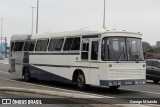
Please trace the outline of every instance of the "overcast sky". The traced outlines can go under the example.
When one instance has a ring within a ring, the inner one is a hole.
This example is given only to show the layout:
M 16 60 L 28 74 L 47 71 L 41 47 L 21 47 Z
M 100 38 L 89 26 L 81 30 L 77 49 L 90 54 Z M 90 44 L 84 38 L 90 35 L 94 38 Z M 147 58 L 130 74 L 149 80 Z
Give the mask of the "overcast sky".
M 103 22 L 103 4 L 104 0 L 40 0 L 39 9 L 39 33 L 50 32 L 62 31 L 69 30 L 78 29 L 86 27 L 92 28 L 93 27 L 97 27 L 102 28 Z M 155 45 L 157 40 L 160 40 L 160 0 L 106 0 L 106 27 L 109 29 L 125 30 L 133 32 L 141 32 L 143 35 L 143 41 L 147 41 L 153 45 Z M 14 34 L 30 34 L 31 32 L 32 12 L 31 8 L 32 6 L 36 7 L 37 0 L 0 0 L 0 19 L 4 17 L 3 35 L 9 38 Z M 34 9 L 34 32 L 35 34 L 36 16 L 36 9 Z

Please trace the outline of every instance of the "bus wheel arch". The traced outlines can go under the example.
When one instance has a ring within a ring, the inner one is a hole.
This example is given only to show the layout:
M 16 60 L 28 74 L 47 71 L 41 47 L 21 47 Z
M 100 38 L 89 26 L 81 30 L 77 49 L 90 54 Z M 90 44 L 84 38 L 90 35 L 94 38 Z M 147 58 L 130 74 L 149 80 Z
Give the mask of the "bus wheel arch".
M 77 88 L 81 90 L 85 90 L 86 88 L 86 79 L 84 74 L 82 70 L 80 69 L 76 69 L 73 74 L 72 78 L 72 82 L 75 83 L 76 83 Z

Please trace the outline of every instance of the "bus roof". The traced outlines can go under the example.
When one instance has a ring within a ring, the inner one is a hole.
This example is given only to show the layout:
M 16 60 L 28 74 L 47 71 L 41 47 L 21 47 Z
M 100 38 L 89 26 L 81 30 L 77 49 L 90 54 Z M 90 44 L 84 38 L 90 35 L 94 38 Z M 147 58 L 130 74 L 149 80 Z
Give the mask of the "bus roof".
M 119 31 L 112 29 L 114 30 L 102 29 L 97 30 L 93 29 L 88 29 L 90 30 L 86 29 L 81 29 L 79 30 L 68 31 L 58 32 L 52 33 L 36 34 L 31 36 L 30 34 L 20 34 L 14 35 L 11 37 L 11 41 L 20 40 L 36 39 L 43 38 L 48 38 L 59 37 L 74 36 L 89 35 L 87 36 L 92 35 L 96 35 L 108 33 L 108 34 L 112 33 L 113 35 L 113 33 L 117 34 L 118 33 L 119 35 L 123 35 L 124 37 L 124 34 L 128 34 L 127 35 L 128 37 L 129 35 L 128 36 L 129 33 L 132 38 L 133 37 L 136 37 L 141 38 L 142 33 L 141 35 L 138 31 L 138 33 L 129 32 L 125 31 Z
M 31 35 L 29 34 L 15 34 L 17 35 L 13 35 L 10 40 L 13 41 L 14 41 L 17 40 L 15 41 L 20 40 L 26 40 L 31 38 Z
M 124 31 L 110 30 L 103 29 L 101 30 L 79 30 L 67 31 L 59 32 L 51 33 L 37 34 L 32 36 L 31 39 L 46 38 L 58 37 L 73 36 L 89 35 L 97 35 L 105 33 L 123 33 L 130 34 L 134 35 L 132 34 L 139 35 L 136 37 L 141 37 L 142 34 L 138 33 L 136 33 Z

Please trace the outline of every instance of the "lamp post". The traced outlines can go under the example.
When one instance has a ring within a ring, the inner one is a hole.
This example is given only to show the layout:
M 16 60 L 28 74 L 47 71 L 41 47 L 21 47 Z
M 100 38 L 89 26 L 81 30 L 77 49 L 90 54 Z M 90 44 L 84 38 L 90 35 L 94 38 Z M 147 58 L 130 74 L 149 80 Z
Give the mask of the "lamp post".
M 2 51 L 2 42 L 3 30 L 3 20 L 5 19 L 1 19 L 1 53 Z
M 103 23 L 103 28 L 107 28 L 105 26 L 105 0 L 104 1 L 104 10 Z
M 32 25 L 31 32 L 31 36 L 33 33 L 33 26 L 34 28 L 33 23 L 33 12 L 35 7 L 31 7 L 32 9 Z
M 39 0 L 37 0 L 37 14 L 36 27 L 36 35 L 38 32 L 38 21 L 39 9 Z

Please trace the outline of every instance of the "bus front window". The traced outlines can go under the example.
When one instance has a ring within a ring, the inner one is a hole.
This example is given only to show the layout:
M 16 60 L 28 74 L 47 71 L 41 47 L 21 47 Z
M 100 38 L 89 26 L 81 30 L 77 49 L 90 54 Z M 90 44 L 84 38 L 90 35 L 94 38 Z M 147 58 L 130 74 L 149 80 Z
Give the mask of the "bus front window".
M 102 41 L 102 60 L 105 61 L 133 61 L 144 60 L 143 57 L 143 55 L 141 43 L 141 39 L 136 38 L 122 37 L 105 37 Z

